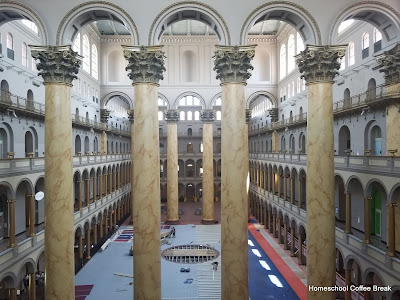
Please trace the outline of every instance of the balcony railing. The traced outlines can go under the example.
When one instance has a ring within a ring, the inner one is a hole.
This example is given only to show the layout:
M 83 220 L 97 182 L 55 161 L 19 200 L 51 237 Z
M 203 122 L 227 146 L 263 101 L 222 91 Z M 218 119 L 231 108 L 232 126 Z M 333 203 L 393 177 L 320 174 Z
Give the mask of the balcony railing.
M 35 113 L 42 115 L 44 115 L 45 111 L 45 105 L 42 103 L 36 102 L 23 97 L 18 96 L 4 90 L 0 90 L 0 105 L 6 105 L 8 108 L 12 109 L 23 110 Z
M 343 99 L 339 101 L 333 103 L 333 114 L 338 115 L 343 112 L 346 112 L 350 110 L 366 108 L 367 106 L 377 104 L 384 100 L 388 100 L 400 97 L 400 82 L 398 86 L 391 84 L 384 84 L 368 90 L 365 92 L 353 96 L 348 99 Z M 285 120 L 272 123 L 268 124 L 262 128 L 253 130 L 249 129 L 249 135 L 251 136 L 270 131 L 287 127 L 298 124 L 307 123 L 307 113 L 303 113 L 292 118 L 285 119 Z

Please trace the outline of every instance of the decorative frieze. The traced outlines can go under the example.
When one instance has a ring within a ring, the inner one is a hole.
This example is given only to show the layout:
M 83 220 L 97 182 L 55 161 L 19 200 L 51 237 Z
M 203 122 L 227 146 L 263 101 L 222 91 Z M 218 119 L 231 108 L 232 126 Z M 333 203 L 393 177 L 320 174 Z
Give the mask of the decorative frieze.
M 247 124 L 249 123 L 251 119 L 252 109 L 246 109 L 245 114 L 245 119 Z
M 215 121 L 216 117 L 216 111 L 214 110 L 202 110 L 200 114 L 200 120 L 204 122 L 210 122 L 210 123 Z
M 337 70 L 339 70 L 341 65 L 340 60 L 344 57 L 347 45 L 334 45 L 330 46 L 316 45 L 307 45 L 305 50 L 296 55 L 295 58 L 300 71 L 303 75 L 300 77 L 305 79 L 307 84 L 318 82 L 333 82 L 333 78 L 338 74 Z
M 180 111 L 178 110 L 165 110 L 164 112 L 165 120 L 168 122 L 178 122 L 180 119 Z
M 124 56 L 127 60 L 128 64 L 125 70 L 130 71 L 127 76 L 132 80 L 133 84 L 142 83 L 147 83 L 158 84 L 160 79 L 161 80 L 164 78 L 162 73 L 166 70 L 164 65 L 164 61 L 165 57 L 163 51 L 161 51 L 163 46 L 122 46 L 124 49 Z
M 376 59 L 380 69 L 379 71 L 384 73 L 385 83 L 388 84 L 400 83 L 400 44 L 398 44 L 388 51 L 384 51 L 384 53 L 380 55 L 376 56 Z
M 44 80 L 44 84 L 51 83 L 58 83 L 72 85 L 72 81 L 77 78 L 76 74 L 78 73 L 83 58 L 76 52 L 72 50 L 70 45 L 60 46 L 41 46 L 29 45 L 31 49 L 31 54 L 34 59 L 39 61 L 37 64 L 37 68 L 39 72 L 38 75 L 42 76 Z
M 277 122 L 278 120 L 278 108 L 272 108 L 268 110 L 269 115 L 271 119 L 271 122 Z
M 110 111 L 106 109 L 102 108 L 100 110 L 100 121 L 103 123 L 107 123 L 109 118 L 110 118 Z
M 251 77 L 251 73 L 247 70 L 253 70 L 251 62 L 255 54 L 255 49 L 256 45 L 240 46 L 221 46 L 217 45 L 215 53 L 214 69 L 217 74 L 216 78 L 221 80 L 221 84 L 228 83 L 242 83 L 246 84 L 247 80 Z
M 129 121 L 134 122 L 134 110 L 127 110 L 128 117 Z

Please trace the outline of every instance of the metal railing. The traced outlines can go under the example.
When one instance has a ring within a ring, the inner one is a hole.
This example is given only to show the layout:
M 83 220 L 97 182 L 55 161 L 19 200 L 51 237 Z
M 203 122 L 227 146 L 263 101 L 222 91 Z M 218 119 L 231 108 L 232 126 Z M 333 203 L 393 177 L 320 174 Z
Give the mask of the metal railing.
M 13 94 L 8 91 L 2 90 L 0 90 L 0 104 L 4 104 L 8 106 L 10 109 L 14 108 L 22 110 L 24 110 L 44 115 L 45 111 L 45 105 L 42 103 L 36 102 L 23 97 L 18 96 Z

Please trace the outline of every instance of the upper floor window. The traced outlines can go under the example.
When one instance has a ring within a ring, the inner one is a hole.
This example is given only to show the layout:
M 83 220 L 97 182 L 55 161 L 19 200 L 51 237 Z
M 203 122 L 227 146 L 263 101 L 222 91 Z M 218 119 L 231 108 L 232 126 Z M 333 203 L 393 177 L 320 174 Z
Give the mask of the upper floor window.
M 349 19 L 349 20 L 344 21 L 339 25 L 338 29 L 338 33 L 340 33 L 351 25 L 354 21 L 353 19 Z
M 350 66 L 354 64 L 355 62 L 355 55 L 354 46 L 354 42 L 350 42 L 348 46 L 348 65 Z
M 363 34 L 362 41 L 362 49 L 365 49 L 369 47 L 369 34 L 370 33 L 366 32 Z
M 221 106 L 221 97 L 218 97 L 215 101 L 214 105 L 217 106 Z
M 289 82 L 288 87 L 288 99 L 292 97 L 291 90 L 292 92 L 291 88 L 291 84 Z
M 294 59 L 295 51 L 295 43 L 294 36 L 292 33 L 289 37 L 288 42 L 288 72 L 290 73 L 295 67 L 295 57 Z
M 21 56 L 22 60 L 22 65 L 25 67 L 27 67 L 27 62 L 28 64 L 27 59 L 28 59 L 27 50 L 28 52 L 26 43 L 22 43 L 22 47 L 21 51 L 22 57 Z
M 95 44 L 93 44 L 92 47 L 91 59 L 92 67 L 92 76 L 96 79 L 98 79 L 98 55 L 97 48 Z
M 75 38 L 73 46 L 73 50 L 79 54 L 81 54 L 81 38 L 80 33 L 77 33 L 76 37 Z
M 292 96 L 296 95 L 295 94 L 295 85 L 293 80 L 292 83 L 292 88 L 291 86 L 292 90 Z
M 167 102 L 163 99 L 159 97 L 158 100 L 158 106 L 167 106 Z
M 216 111 L 216 120 L 221 120 L 221 111 Z
M 24 19 L 23 21 L 22 19 L 22 23 L 33 31 L 37 34 L 38 34 L 38 28 L 35 23 L 32 22 L 28 20 Z
M 194 96 L 190 95 L 183 97 L 179 102 L 179 106 L 201 106 L 200 99 Z
M 200 120 L 200 112 L 199 111 L 195 111 L 194 114 L 194 120 Z
M 82 41 L 83 59 L 83 70 L 89 73 L 90 73 L 90 59 L 89 40 L 87 36 L 87 35 L 83 35 Z
M 12 34 L 8 33 L 7 36 L 7 48 L 11 50 L 13 50 L 13 38 Z
M 299 32 L 297 32 L 297 37 L 296 35 L 297 43 L 297 52 L 296 52 L 297 54 L 304 50 L 304 43 L 302 38 Z
M 163 113 L 164 112 L 160 111 L 158 113 L 158 120 L 161 121 L 163 120 Z
M 380 31 L 375 27 L 374 28 L 373 32 L 374 44 L 374 52 L 380 51 L 382 48 L 382 35 Z
M 340 71 L 345 69 L 346 65 L 345 63 L 346 61 L 346 56 L 343 56 L 341 59 Z
M 284 44 L 282 44 L 280 50 L 280 79 L 284 78 L 286 75 L 286 45 Z
M 301 79 L 299 76 L 297 79 L 297 93 L 300 93 L 301 91 Z
M 187 114 L 187 120 L 192 120 L 192 115 L 193 115 L 191 111 L 188 111 Z
M 184 111 L 180 111 L 180 119 L 181 121 L 185 120 L 185 112 Z

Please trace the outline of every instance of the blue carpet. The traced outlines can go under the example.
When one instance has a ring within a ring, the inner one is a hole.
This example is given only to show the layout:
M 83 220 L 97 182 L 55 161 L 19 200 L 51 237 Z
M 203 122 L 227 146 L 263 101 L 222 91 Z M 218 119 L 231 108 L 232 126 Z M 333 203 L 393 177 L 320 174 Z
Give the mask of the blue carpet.
M 283 300 L 281 299 L 295 300 L 300 299 L 279 271 L 275 266 L 250 232 L 248 234 L 248 239 L 252 242 L 254 246 L 248 245 L 249 267 L 249 295 L 252 300 Z M 269 277 L 269 275 L 276 275 L 276 284 L 273 283 Z M 264 265 L 272 270 L 268 270 L 261 265 L 259 261 L 265 261 Z M 254 254 L 252 250 L 258 250 L 260 257 Z M 258 223 L 253 219 L 252 217 L 252 223 Z M 283 286 L 278 288 L 279 283 Z

